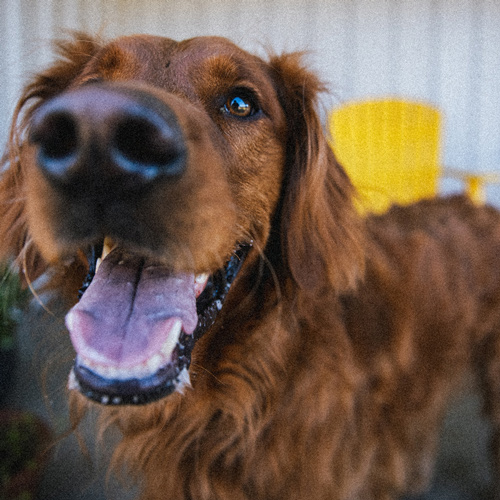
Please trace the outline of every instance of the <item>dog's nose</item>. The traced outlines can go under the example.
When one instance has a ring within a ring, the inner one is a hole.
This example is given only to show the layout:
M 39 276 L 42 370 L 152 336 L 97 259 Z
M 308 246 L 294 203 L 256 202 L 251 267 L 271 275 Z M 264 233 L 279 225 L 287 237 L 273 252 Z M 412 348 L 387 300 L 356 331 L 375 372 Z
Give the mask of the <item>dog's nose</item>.
M 132 190 L 141 188 L 161 178 L 170 178 L 182 174 L 186 167 L 186 147 L 182 131 L 173 111 L 160 99 L 142 90 L 125 88 L 110 84 L 91 84 L 59 96 L 45 103 L 35 114 L 29 137 L 30 141 L 37 146 L 37 164 L 50 180 L 69 185 L 89 181 L 106 185 L 106 180 L 112 179 L 113 189 L 118 185 Z

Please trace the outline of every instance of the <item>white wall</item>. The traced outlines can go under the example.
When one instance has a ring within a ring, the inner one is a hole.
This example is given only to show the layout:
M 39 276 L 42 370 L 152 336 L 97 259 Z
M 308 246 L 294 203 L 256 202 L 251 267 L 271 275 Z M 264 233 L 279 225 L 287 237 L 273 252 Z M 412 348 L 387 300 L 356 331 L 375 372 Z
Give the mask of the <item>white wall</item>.
M 368 0 L 218 0 L 0 0 L 0 140 L 6 137 L 7 124 L 22 82 L 35 70 L 50 60 L 50 38 L 61 35 L 63 29 L 81 29 L 107 36 L 136 32 L 148 32 L 180 39 L 201 34 L 215 34 L 227 36 L 248 49 L 263 52 L 268 45 L 276 50 L 311 50 L 310 62 L 330 84 L 333 96 L 324 100 L 327 107 L 352 99 L 392 95 L 427 101 L 440 107 L 445 116 L 444 150 L 443 161 L 448 166 L 478 170 L 500 170 L 500 0 Z M 500 194 L 492 189 L 489 196 L 500 201 Z

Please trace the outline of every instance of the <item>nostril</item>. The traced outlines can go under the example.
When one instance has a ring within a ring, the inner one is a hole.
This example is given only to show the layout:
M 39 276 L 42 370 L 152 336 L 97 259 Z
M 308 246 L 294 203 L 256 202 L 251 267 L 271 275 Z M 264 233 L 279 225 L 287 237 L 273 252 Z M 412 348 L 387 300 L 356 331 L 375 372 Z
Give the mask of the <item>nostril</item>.
M 160 118 L 153 116 L 129 114 L 121 118 L 116 125 L 111 151 L 112 159 L 119 168 L 138 175 L 147 181 L 152 180 L 161 175 L 173 176 L 182 172 L 185 153 L 182 139 L 178 131 Z
M 153 181 L 160 177 L 177 178 L 187 167 L 187 147 L 182 130 L 173 111 L 166 104 L 145 92 L 108 85 L 99 86 L 94 84 L 66 93 L 46 102 L 35 112 L 29 132 L 29 141 L 33 144 L 38 167 L 51 181 L 61 185 L 76 187 L 86 180 L 94 185 L 107 186 L 119 195 L 129 189 L 135 192 L 139 189 L 151 187 Z
M 78 128 L 75 120 L 71 114 L 65 111 L 53 111 L 42 117 L 35 125 L 30 133 L 30 140 L 39 146 L 37 159 L 40 166 L 49 173 L 59 176 L 65 174 L 70 167 L 74 164 L 77 158 L 78 148 Z

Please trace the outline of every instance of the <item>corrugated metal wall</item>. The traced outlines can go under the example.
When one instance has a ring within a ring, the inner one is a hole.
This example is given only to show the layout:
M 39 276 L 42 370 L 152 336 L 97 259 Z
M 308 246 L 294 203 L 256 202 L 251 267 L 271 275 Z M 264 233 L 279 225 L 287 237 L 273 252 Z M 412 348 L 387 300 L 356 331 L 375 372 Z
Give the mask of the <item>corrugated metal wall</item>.
M 5 139 L 8 120 L 22 83 L 31 72 L 44 65 L 50 58 L 50 39 L 62 34 L 64 29 L 81 29 L 107 36 L 136 32 L 146 32 L 165 35 L 177 39 L 203 34 L 215 34 L 227 36 L 248 49 L 260 51 L 269 46 L 277 50 L 311 50 L 311 63 L 331 85 L 333 96 L 325 101 L 327 107 L 346 100 L 387 95 L 415 98 L 438 105 L 445 114 L 444 161 L 449 166 L 479 170 L 500 170 L 500 2 L 496 0 L 230 0 L 183 0 L 178 2 L 163 0 L 0 0 L 0 139 Z

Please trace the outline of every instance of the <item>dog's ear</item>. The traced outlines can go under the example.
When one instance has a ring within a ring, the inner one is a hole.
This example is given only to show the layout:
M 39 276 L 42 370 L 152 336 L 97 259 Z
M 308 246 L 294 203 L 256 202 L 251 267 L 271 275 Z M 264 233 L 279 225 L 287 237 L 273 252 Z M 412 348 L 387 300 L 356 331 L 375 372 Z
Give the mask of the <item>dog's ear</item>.
M 44 101 L 64 91 L 81 71 L 84 66 L 93 56 L 99 48 L 97 41 L 82 33 L 74 33 L 70 40 L 55 42 L 59 58 L 48 69 L 34 76 L 25 88 L 15 110 L 6 150 L 2 158 L 0 170 L 0 259 L 14 258 L 23 270 L 28 281 L 35 279 L 45 270 L 46 264 L 30 238 L 25 206 L 26 193 L 24 180 L 27 169 L 23 157 L 23 143 L 32 114 Z
M 352 204 L 354 189 L 342 167 L 338 164 L 325 136 L 317 110 L 318 95 L 325 90 L 317 76 L 303 66 L 301 54 L 294 53 L 271 57 L 270 64 L 275 77 L 276 85 L 288 125 L 287 156 L 285 183 L 281 213 L 282 247 L 287 266 L 295 281 L 304 289 L 314 291 L 333 287 L 338 291 L 345 291 L 353 288 L 364 270 L 364 248 L 362 222 Z

